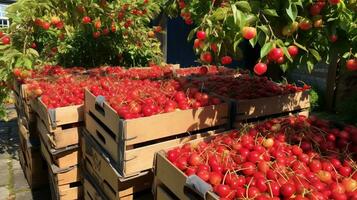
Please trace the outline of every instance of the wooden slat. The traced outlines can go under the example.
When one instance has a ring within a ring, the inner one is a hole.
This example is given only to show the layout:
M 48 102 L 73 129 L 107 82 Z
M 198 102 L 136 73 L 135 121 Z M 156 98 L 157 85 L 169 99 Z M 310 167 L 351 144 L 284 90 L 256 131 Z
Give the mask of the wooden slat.
M 103 107 L 104 111 L 104 115 L 95 109 L 95 101 L 96 97 L 87 90 L 85 93 L 86 108 L 86 112 L 91 112 L 115 134 L 117 139 L 122 138 L 120 131 L 124 132 L 124 138 L 130 139 L 126 141 L 126 145 L 132 145 L 157 139 L 175 135 L 183 133 L 221 125 L 228 123 L 228 112 L 229 107 L 227 103 L 198 108 L 199 109 L 179 110 L 174 112 L 166 113 L 145 117 L 135 119 L 125 120 L 125 126 L 122 131 L 118 128 L 121 120 L 115 111 L 105 101 Z
M 132 174 L 136 173 L 141 170 L 146 169 L 150 169 L 153 167 L 154 161 L 155 153 L 163 149 L 166 149 L 175 146 L 181 145 L 190 141 L 209 136 L 213 134 L 214 133 L 209 133 L 205 132 L 205 133 L 196 134 L 194 135 L 181 138 L 175 139 L 146 146 L 140 148 L 136 148 L 131 150 L 127 150 L 125 153 L 125 160 L 129 160 L 125 162 L 125 174 Z
M 281 113 L 297 110 L 305 109 L 310 107 L 310 102 L 308 90 L 303 92 L 299 92 L 291 94 L 262 98 L 256 99 L 242 100 L 236 101 L 237 105 L 237 110 L 236 121 L 271 115 Z
M 87 142 L 88 138 L 83 138 L 89 136 L 84 136 L 82 139 L 82 149 L 85 166 L 86 171 L 95 179 L 103 192 L 111 199 L 120 199 L 126 196 L 132 195 L 132 194 L 143 191 L 150 188 L 153 178 L 152 173 L 147 173 L 127 180 L 123 179 L 120 175 L 116 170 L 100 152 L 95 147 L 90 145 L 91 142 Z M 113 190 L 117 192 L 113 193 Z
M 158 200 L 177 200 L 169 194 L 163 187 L 159 186 L 157 187 L 156 188 L 156 192 L 155 199 Z
M 57 108 L 55 109 L 56 115 L 56 125 L 59 126 L 68 124 L 77 123 L 83 121 L 84 105 L 76 105 L 74 106 L 70 106 Z M 43 121 L 48 131 L 52 132 L 56 130 L 56 127 L 52 127 L 50 117 L 48 111 L 48 110 L 41 100 L 38 98 L 30 102 L 33 109 Z
M 104 198 L 100 196 L 100 195 L 97 191 L 95 187 L 85 178 L 84 177 L 83 188 L 83 194 L 84 200 L 105 200 Z
M 72 166 L 76 166 L 79 162 L 79 156 L 78 149 L 69 150 L 65 152 L 61 153 L 57 155 L 52 155 L 49 151 L 44 143 L 45 142 L 41 142 L 41 151 L 47 163 L 50 165 L 54 164 L 55 165 L 59 168 L 67 168 Z
M 55 149 L 59 149 L 70 146 L 78 144 L 79 138 L 79 127 L 70 128 L 66 129 L 63 129 L 60 127 L 54 131 L 53 132 L 49 132 L 46 127 L 42 120 L 39 117 L 37 120 L 37 128 L 42 137 L 43 141 L 47 146 L 52 148 Z
M 211 132 L 207 133 L 202 133 L 170 140 L 158 143 L 155 143 L 138 148 L 136 148 L 129 150 L 125 150 L 124 155 L 124 160 L 127 160 L 124 164 L 124 168 L 120 169 L 125 176 L 129 176 L 136 173 L 152 168 L 153 164 L 153 160 L 156 152 L 162 149 L 165 149 L 174 146 L 176 146 L 195 139 L 205 137 L 212 134 Z M 107 131 L 102 128 L 90 115 L 86 114 L 86 124 L 88 128 L 88 132 L 96 141 L 102 147 L 108 152 L 111 157 L 116 163 L 120 162 L 118 152 L 118 148 L 120 148 L 114 139 L 110 135 Z

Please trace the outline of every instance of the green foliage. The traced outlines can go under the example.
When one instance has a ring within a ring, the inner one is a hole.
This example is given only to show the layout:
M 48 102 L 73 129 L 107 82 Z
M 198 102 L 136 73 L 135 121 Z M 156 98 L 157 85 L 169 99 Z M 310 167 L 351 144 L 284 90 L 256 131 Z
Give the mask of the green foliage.
M 14 68 L 31 69 L 47 64 L 58 64 L 70 67 L 74 66 L 89 67 L 102 65 L 145 66 L 150 62 L 162 62 L 162 54 L 159 41 L 154 34 L 162 31 L 158 28 L 150 25 L 151 21 L 159 15 L 166 1 L 162 0 L 124 0 L 118 1 L 96 0 L 65 0 L 61 1 L 55 0 L 19 0 L 7 8 L 7 15 L 11 22 L 10 27 L 4 31 L 6 37 L 10 37 L 11 45 L 0 45 L 0 98 L 1 106 L 9 92 L 9 88 L 12 82 L 12 72 Z M 91 23 L 83 23 L 83 18 L 87 16 L 91 19 Z M 3 108 L 0 108 L 0 119 L 4 116 Z
M 187 24 L 193 21 L 196 27 L 189 36 L 189 39 L 193 39 L 197 30 L 206 31 L 207 37 L 202 48 L 195 48 L 197 54 L 208 51 L 215 56 L 215 63 L 219 63 L 221 57 L 228 55 L 236 59 L 240 52 L 239 47 L 239 43 L 243 41 L 241 30 L 246 26 L 256 27 L 257 36 L 249 41 L 252 47 L 259 45 L 262 49 L 260 55 L 260 60 L 264 62 L 268 60 L 267 56 L 270 50 L 275 47 L 281 47 L 287 60 L 280 65 L 284 72 L 290 67 L 295 67 L 301 65 L 306 65 L 310 73 L 315 63 L 322 61 L 329 62 L 330 54 L 329 50 L 331 46 L 337 46 L 341 47 L 338 53 L 350 58 L 356 57 L 355 53 L 357 45 L 357 2 L 354 0 L 348 0 L 342 1 L 336 5 L 332 5 L 327 1 L 322 2 L 326 4 L 321 8 L 321 12 L 313 17 L 309 10 L 311 5 L 317 3 L 317 1 L 307 0 L 273 0 L 269 1 L 251 0 L 205 1 L 206 0 L 177 0 L 178 5 L 180 5 L 180 12 Z M 297 57 L 293 58 L 288 54 L 287 47 L 294 44 L 301 51 Z M 305 21 L 311 28 L 307 30 L 299 28 Z M 216 53 L 210 46 L 214 42 L 219 47 Z M 334 43 L 329 40 L 332 35 L 337 35 L 337 42 Z

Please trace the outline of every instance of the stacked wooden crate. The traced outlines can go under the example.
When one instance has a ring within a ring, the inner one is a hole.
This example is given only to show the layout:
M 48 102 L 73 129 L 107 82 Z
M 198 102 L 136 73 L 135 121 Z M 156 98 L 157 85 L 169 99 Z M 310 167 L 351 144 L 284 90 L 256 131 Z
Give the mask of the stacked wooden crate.
M 100 191 L 94 194 L 103 194 L 104 198 L 113 199 L 123 198 L 128 199 L 133 199 L 139 192 L 150 188 L 153 180 L 151 172 L 153 166 L 154 156 L 157 151 L 181 144 L 199 138 L 205 137 L 211 134 L 204 130 L 211 129 L 226 128 L 229 120 L 229 105 L 226 103 L 204 107 L 192 110 L 182 110 L 129 120 L 123 120 L 117 114 L 105 101 L 101 101 L 86 89 L 85 94 L 85 124 L 83 148 L 84 167 L 88 178 L 85 178 L 85 198 L 90 191 L 86 185 L 97 185 Z
M 70 106 L 53 109 L 48 109 L 43 103 L 39 97 L 31 102 L 31 106 L 36 114 L 37 128 L 40 136 L 41 144 L 41 152 L 47 163 L 52 196 L 52 199 L 69 200 L 80 199 L 82 195 L 81 173 L 79 165 L 79 160 L 81 155 L 79 145 L 79 129 L 83 122 L 83 105 L 75 106 Z
M 18 152 L 19 156 L 20 163 L 26 178 L 30 187 L 33 189 L 41 187 L 47 184 L 48 182 L 47 176 L 42 173 L 47 170 L 47 166 L 44 160 L 41 155 L 40 148 L 40 141 L 38 132 L 36 126 L 36 118 L 31 108 L 30 104 L 30 100 L 28 97 L 26 89 L 27 85 L 22 83 L 15 80 L 14 85 L 14 91 L 15 105 L 18 117 L 17 119 L 18 127 L 18 131 L 20 142 L 20 148 Z

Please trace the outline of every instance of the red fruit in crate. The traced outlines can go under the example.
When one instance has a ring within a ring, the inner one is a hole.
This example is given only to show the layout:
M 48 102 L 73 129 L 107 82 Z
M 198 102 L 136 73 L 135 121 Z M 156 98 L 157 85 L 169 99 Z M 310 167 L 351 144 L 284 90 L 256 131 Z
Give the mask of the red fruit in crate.
M 14 76 L 19 77 L 20 77 L 21 73 L 21 70 L 18 68 L 14 68 L 13 71 Z
M 294 185 L 290 183 L 286 183 L 282 185 L 280 189 L 280 191 L 281 195 L 285 197 L 285 198 L 289 198 L 290 197 L 294 194 L 296 190 L 295 185 Z
M 243 27 L 242 32 L 243 39 L 244 38 L 248 40 L 253 39 L 255 36 L 256 38 L 257 31 L 256 33 L 256 28 L 252 27 Z
M 229 186 L 228 185 L 221 184 L 217 185 L 214 189 L 215 193 L 217 193 L 219 197 L 227 197 L 231 192 L 231 190 Z
M 202 159 L 200 158 L 199 154 L 195 153 L 192 153 L 189 159 L 189 164 L 192 166 L 197 166 L 201 164 L 202 163 Z
M 254 174 L 255 170 L 256 172 L 256 165 L 254 163 L 248 162 L 246 162 L 242 164 L 243 171 L 242 169 L 243 174 L 247 175 L 251 175 Z
M 267 65 L 264 63 L 257 63 L 254 67 L 254 72 L 258 75 L 263 75 L 267 70 Z
M 216 172 L 210 172 L 209 177 L 210 175 L 209 180 L 210 184 L 214 185 L 215 186 L 220 184 L 222 180 L 222 175 L 220 173 Z
M 340 167 L 338 170 L 338 171 L 342 176 L 349 177 L 352 172 L 352 171 L 351 167 L 347 166 L 342 166 L 344 167 Z
M 209 181 L 210 176 L 210 172 L 205 170 L 200 170 L 202 171 L 199 171 L 196 173 L 198 177 L 199 176 L 203 181 L 207 181 L 205 182 Z
M 342 184 L 346 192 L 352 192 L 357 190 L 357 181 L 352 179 L 353 178 L 345 178 L 342 180 Z
M 198 31 L 196 34 L 197 38 L 200 40 L 205 40 L 206 38 L 206 33 L 203 31 Z

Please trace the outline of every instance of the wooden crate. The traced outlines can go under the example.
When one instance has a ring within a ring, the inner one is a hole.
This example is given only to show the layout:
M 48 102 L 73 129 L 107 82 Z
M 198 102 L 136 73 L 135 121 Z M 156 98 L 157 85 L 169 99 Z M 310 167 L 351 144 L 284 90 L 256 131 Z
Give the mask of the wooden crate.
M 164 185 L 157 185 L 155 189 L 155 200 L 180 200 L 177 197 L 171 194 L 171 190 L 170 192 Z
M 102 150 L 104 152 L 113 160 L 113 164 L 115 168 L 123 177 L 128 177 L 149 169 L 153 168 L 153 161 L 155 153 L 160 150 L 181 144 L 188 141 L 206 136 L 210 134 L 206 132 L 202 133 L 192 134 L 185 134 L 177 136 L 149 142 L 144 144 L 140 146 L 125 146 L 126 140 L 117 141 L 112 137 L 110 132 L 90 115 L 86 113 L 85 117 L 87 130 L 93 139 L 98 143 Z
M 100 150 L 100 148 L 92 138 L 84 130 L 81 140 L 82 140 L 81 145 L 83 157 L 83 167 L 85 171 L 94 181 L 99 187 L 102 192 L 110 199 L 121 199 L 135 194 L 151 188 L 153 177 L 151 171 L 145 171 L 135 176 L 128 178 L 123 178 L 117 171 L 113 165 L 111 160 L 105 153 Z
M 43 141 L 42 136 L 41 138 L 41 152 L 46 161 L 49 165 L 54 166 L 61 169 L 67 168 L 78 165 L 80 157 L 78 149 L 80 148 L 76 147 L 72 147 L 59 150 L 49 149 L 48 149 Z
M 98 188 L 100 188 L 90 176 L 86 175 L 84 176 L 83 185 L 83 194 L 84 200 L 111 200 Z M 153 199 L 153 198 L 149 191 L 145 191 L 145 193 L 142 193 L 130 194 L 116 199 L 120 200 L 149 200 Z
M 41 101 L 41 98 L 37 98 L 31 101 L 31 106 L 32 108 L 42 120 L 48 131 L 53 132 L 59 129 L 61 126 L 66 125 L 73 124 L 77 124 L 82 121 L 83 121 L 83 117 L 84 105 L 78 105 L 63 107 L 52 109 L 48 109 L 45 104 Z M 76 125 L 74 126 L 78 126 L 80 125 Z
M 229 117 L 229 105 L 226 103 L 199 108 L 197 109 L 181 110 L 173 112 L 160 114 L 151 116 L 128 120 L 124 120 L 119 117 L 115 110 L 112 109 L 108 103 L 104 102 L 102 107 L 96 103 L 96 98 L 90 91 L 86 90 L 85 93 L 85 108 L 86 113 L 91 113 L 112 132 L 113 136 L 116 141 L 122 140 L 125 141 L 125 146 L 128 146 L 138 144 L 149 141 L 176 135 L 183 133 L 227 124 Z
M 198 193 L 191 189 L 191 190 L 186 187 L 187 175 L 170 162 L 166 157 L 166 153 L 168 149 L 159 151 L 156 155 L 154 171 L 155 175 L 155 179 L 169 189 L 178 199 L 183 200 L 191 200 L 193 195 L 197 196 Z M 217 200 L 220 198 L 216 194 L 209 190 L 205 195 L 205 199 L 210 200 Z M 191 141 L 190 143 L 194 144 L 198 143 L 202 141 L 207 141 L 211 140 L 214 136 L 210 136 L 208 137 L 202 138 Z M 203 180 L 201 184 L 207 184 Z M 219 134 L 224 134 L 223 132 Z
M 48 183 L 47 176 L 43 173 L 47 171 L 47 167 L 46 163 L 42 157 L 40 152 L 39 141 L 29 137 L 26 129 L 22 126 L 19 130 L 20 145 L 19 156 L 20 163 L 30 187 L 34 189 L 42 186 Z
M 50 169 L 49 171 L 50 183 L 51 195 L 53 200 L 73 200 L 82 199 L 82 185 L 81 181 L 77 181 L 61 185 L 56 184 L 58 183 L 55 176 L 54 175 Z
M 26 119 L 27 118 L 23 118 L 19 116 L 18 115 L 17 122 L 19 134 L 22 134 L 24 138 L 33 140 L 37 140 L 38 142 L 38 148 L 40 144 L 39 141 L 39 137 L 38 132 L 36 129 L 36 124 L 33 122 L 29 123 Z
M 277 114 L 285 114 L 301 112 L 305 112 L 310 108 L 310 104 L 309 91 L 303 91 L 305 92 L 300 92 L 289 94 L 270 97 L 261 98 L 257 99 L 239 100 L 232 100 L 233 103 L 232 108 L 235 114 L 234 117 L 234 123 L 240 123 L 240 122 L 256 118 L 267 117 Z
M 31 108 L 30 104 L 30 100 L 26 100 L 24 99 L 15 92 L 13 96 L 15 100 L 15 106 L 18 116 L 23 117 L 21 118 L 26 118 L 27 121 L 32 122 L 35 120 L 34 114 Z
M 61 149 L 69 147 L 78 146 L 79 138 L 79 129 L 81 129 L 77 126 L 72 125 L 67 127 L 68 126 L 61 126 L 57 128 L 55 130 L 51 132 L 46 128 L 45 124 L 40 117 L 37 116 L 37 118 L 36 122 L 38 131 L 41 136 L 43 142 L 46 146 L 48 149 L 61 150 Z

